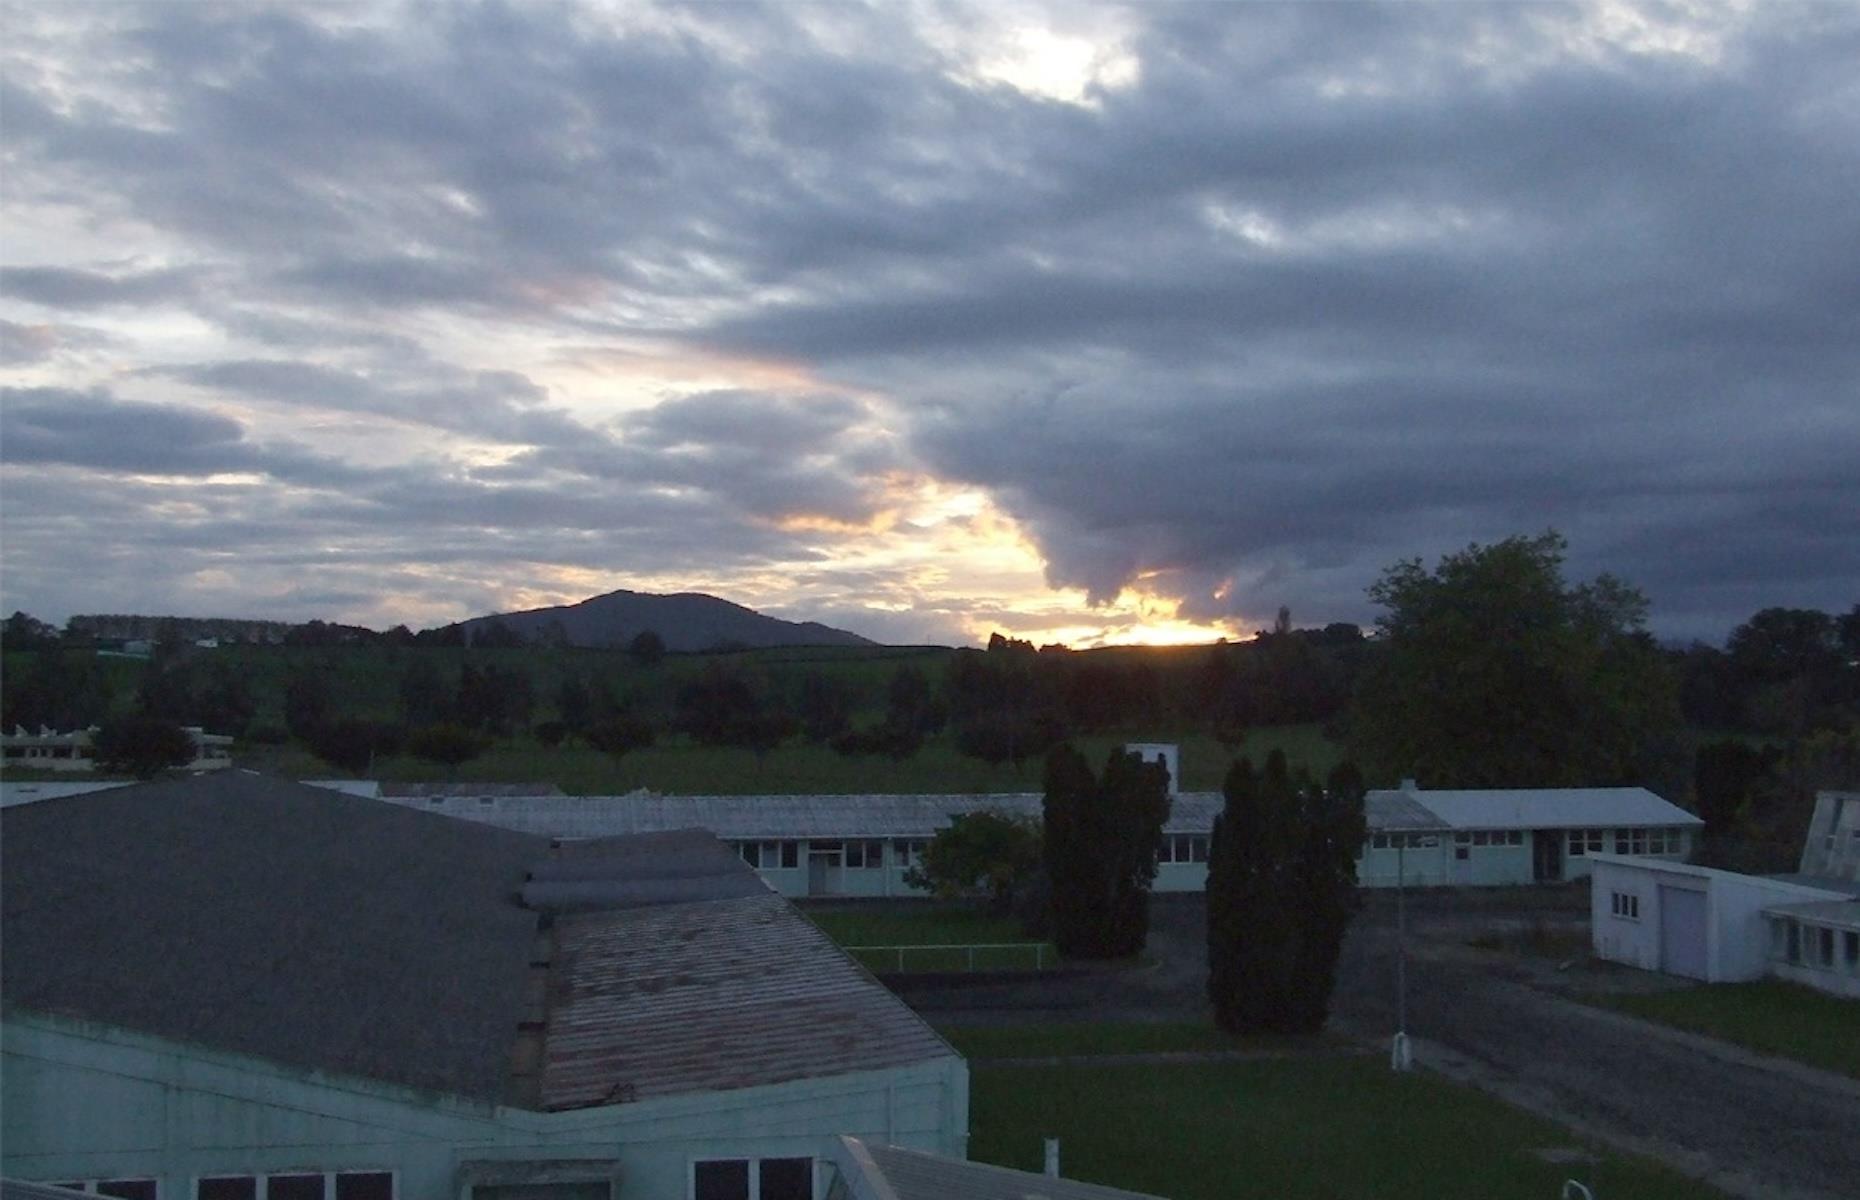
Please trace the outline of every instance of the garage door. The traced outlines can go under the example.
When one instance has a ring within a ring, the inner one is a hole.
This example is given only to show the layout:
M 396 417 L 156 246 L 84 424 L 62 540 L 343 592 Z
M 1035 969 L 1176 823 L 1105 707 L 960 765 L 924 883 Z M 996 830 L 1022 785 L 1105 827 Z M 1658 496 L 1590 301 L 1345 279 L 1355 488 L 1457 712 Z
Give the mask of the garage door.
M 1704 891 L 1665 886 L 1658 888 L 1660 913 L 1661 970 L 1667 973 L 1704 980 L 1707 976 L 1706 895 Z

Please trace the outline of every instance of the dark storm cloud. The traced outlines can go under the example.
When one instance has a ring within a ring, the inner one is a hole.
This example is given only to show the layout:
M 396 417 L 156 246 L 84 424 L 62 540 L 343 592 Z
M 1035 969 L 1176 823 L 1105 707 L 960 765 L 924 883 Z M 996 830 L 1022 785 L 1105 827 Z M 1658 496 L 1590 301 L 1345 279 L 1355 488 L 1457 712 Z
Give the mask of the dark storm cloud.
M 1392 561 L 1555 525 L 1570 536 L 1572 573 L 1612 569 L 1645 586 L 1668 629 L 1716 635 L 1763 603 L 1846 607 L 1860 591 L 1853 547 L 1860 504 L 1860 118 L 1851 91 L 1860 17 L 1843 5 L 1646 11 L 1612 42 L 1591 10 L 1537 6 L 1147 6 L 1086 14 L 1128 27 L 1133 79 L 1088 85 L 1081 105 L 978 80 L 957 47 L 989 10 L 763 6 L 622 9 L 620 30 L 589 10 L 479 4 L 362 12 L 293 6 L 123 8 L 75 23 L 54 9 L 19 11 L 0 94 L 8 123 L 9 203 L 47 229 L 71 211 L 110 249 L 4 268 L 9 361 L 44 373 L 84 359 L 47 344 L 46 310 L 163 318 L 144 358 L 116 351 L 111 375 L 60 374 L 65 393 L 22 393 L 6 407 L 9 573 L 26 579 L 65 527 L 37 495 L 81 505 L 74 474 L 110 472 L 116 493 L 161 505 L 132 474 L 257 475 L 278 489 L 200 487 L 197 520 L 131 522 L 159 544 L 291 569 L 333 559 L 354 572 L 414 563 L 456 585 L 467 561 L 616 570 L 809 562 L 823 603 L 850 612 L 854 585 L 831 580 L 833 538 L 783 532 L 797 519 L 862 526 L 885 510 L 889 476 L 920 469 L 985 488 L 1037 541 L 1051 580 L 1106 600 L 1140 577 L 1200 618 L 1261 615 L 1286 602 L 1300 621 L 1370 618 L 1362 589 Z M 796 367 L 804 396 L 722 386 L 693 396 L 553 394 L 526 366 L 456 359 L 476 331 L 576 344 L 633 338 Z M 285 416 L 378 418 L 406 427 L 398 466 L 358 468 L 268 428 Z M 234 348 L 170 347 L 165 335 L 203 320 Z M 176 392 L 238 410 L 240 419 L 168 402 Z

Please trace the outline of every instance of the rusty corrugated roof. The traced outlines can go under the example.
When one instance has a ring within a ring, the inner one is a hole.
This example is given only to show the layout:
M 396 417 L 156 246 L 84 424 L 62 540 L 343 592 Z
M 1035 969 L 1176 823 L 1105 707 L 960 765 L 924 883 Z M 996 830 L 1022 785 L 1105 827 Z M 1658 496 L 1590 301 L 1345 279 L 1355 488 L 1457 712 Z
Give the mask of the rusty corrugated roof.
M 541 1080 L 541 1107 L 560 1110 L 674 1095 L 749 1087 L 956 1057 L 956 1053 L 926 1023 L 870 976 L 779 896 L 767 894 L 570 917 L 557 924 Z

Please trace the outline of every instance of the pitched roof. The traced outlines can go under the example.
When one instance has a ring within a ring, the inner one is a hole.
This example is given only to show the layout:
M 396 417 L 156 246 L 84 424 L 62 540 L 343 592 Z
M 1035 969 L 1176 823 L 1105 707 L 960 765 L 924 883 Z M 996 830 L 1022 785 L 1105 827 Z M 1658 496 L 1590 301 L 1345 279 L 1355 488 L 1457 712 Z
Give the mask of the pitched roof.
M 1369 792 L 1371 803 L 1406 796 L 1455 829 L 1508 829 L 1667 826 L 1702 826 L 1701 819 L 1641 787 L 1444 790 L 1381 790 Z
M 380 795 L 385 802 L 554 838 L 595 838 L 698 827 L 725 839 L 878 838 L 928 838 L 948 824 L 951 815 L 993 810 L 1038 821 L 1044 800 L 1040 793 L 678 796 L 638 792 L 619 796 L 428 795 L 416 798 Z M 1174 798 L 1165 829 L 1171 832 L 1206 832 L 1223 804 L 1219 793 L 1183 793 Z
M 493 1102 L 501 1097 L 538 919 L 515 899 L 530 863 L 548 853 L 546 840 L 439 818 L 237 770 L 7 808 L 0 816 L 6 867 L 0 886 L 0 993 L 8 1006 L 91 1020 L 303 1067 L 341 1072 Z
M 556 925 L 556 976 L 552 987 L 541 1086 L 543 1108 L 582 1108 L 616 1096 L 631 1099 L 774 1084 L 795 1079 L 886 1068 L 957 1056 L 948 1043 L 781 897 L 765 891 L 760 895 L 569 917 Z
M 524 1107 L 563 1108 L 844 1073 L 954 1056 L 954 1051 L 708 832 L 687 829 L 567 844 L 234 770 L 20 807 L 0 814 L 7 861 L 0 901 L 0 993 L 9 1007 L 89 1020 L 291 1065 Z

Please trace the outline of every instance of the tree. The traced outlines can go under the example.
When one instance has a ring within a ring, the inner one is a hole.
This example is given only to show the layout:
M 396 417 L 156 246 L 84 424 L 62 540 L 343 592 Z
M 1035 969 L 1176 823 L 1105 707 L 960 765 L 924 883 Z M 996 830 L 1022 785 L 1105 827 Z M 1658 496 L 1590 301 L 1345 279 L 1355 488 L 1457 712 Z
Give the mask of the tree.
M 1245 758 L 1232 765 L 1223 787 L 1225 805 L 1214 826 L 1207 888 L 1209 992 L 1220 1027 L 1235 1032 L 1317 1033 L 1324 1024 L 1344 934 L 1357 904 L 1355 863 L 1364 835 L 1364 791 L 1361 775 L 1351 763 L 1340 764 L 1324 786 L 1288 771 L 1283 753 L 1275 750 L 1258 776 Z
M 1043 861 L 1051 891 L 1054 940 L 1062 956 L 1074 958 L 1126 957 L 1141 951 L 1147 939 L 1149 890 L 1154 878 L 1162 830 L 1169 811 L 1167 772 L 1160 766 L 1118 749 L 1110 753 L 1101 776 L 1095 777 L 1083 757 L 1069 746 L 1056 747 L 1047 757 L 1043 809 Z
M 635 635 L 628 644 L 627 653 L 640 667 L 651 668 L 657 666 L 663 659 L 668 649 L 663 638 L 657 631 L 645 630 Z
M 487 747 L 485 740 L 472 731 L 456 724 L 440 723 L 416 729 L 406 739 L 406 749 L 417 757 L 452 769 L 482 753 Z
M 616 762 L 634 750 L 651 746 L 655 740 L 655 730 L 649 721 L 633 713 L 619 713 L 590 725 L 585 731 L 585 737 L 590 745 L 613 758 Z
M 1038 868 L 1041 855 L 1040 832 L 1031 822 L 989 810 L 957 815 L 926 846 L 920 862 L 906 872 L 905 881 L 913 887 L 929 890 L 942 899 L 981 895 L 987 898 L 992 912 L 1005 913 L 1012 909 L 1015 893 Z
M 1607 574 L 1572 588 L 1563 581 L 1564 539 L 1552 531 L 1535 538 L 1516 537 L 1446 556 L 1432 573 L 1418 559 L 1396 563 L 1368 591 L 1387 612 L 1378 622 L 1380 652 L 1359 681 L 1351 725 L 1358 751 L 1384 773 L 1408 776 L 1434 787 L 1562 786 L 1640 783 L 1649 772 L 1648 753 L 1680 725 L 1673 680 L 1664 658 L 1644 628 L 1646 603 L 1638 591 Z
M 107 770 L 128 772 L 140 779 L 149 779 L 164 770 L 186 766 L 194 758 L 194 742 L 185 729 L 173 722 L 147 715 L 129 715 L 105 722 L 94 738 L 94 749 L 99 765 Z
M 350 717 L 329 720 L 313 731 L 307 743 L 313 754 L 327 762 L 352 774 L 361 775 L 371 771 L 376 761 L 398 751 L 401 739 L 399 729 L 391 724 Z
M 284 711 L 286 726 L 294 737 L 307 742 L 313 734 L 330 720 L 333 708 L 333 698 L 326 674 L 318 670 L 300 669 L 291 675 L 285 688 Z
M 15 611 L 0 627 L 0 648 L 8 651 L 44 649 L 57 645 L 58 634 L 56 629 L 22 611 Z
M 438 667 L 427 656 L 414 656 L 402 674 L 398 688 L 403 723 L 412 728 L 441 722 L 449 718 L 453 707 L 453 694 Z
M 846 732 L 850 724 L 851 697 L 847 688 L 842 682 L 819 671 L 809 670 L 801 679 L 797 713 L 804 736 L 812 743 L 828 742 Z
M 742 672 L 715 663 L 679 691 L 675 726 L 702 744 L 745 747 L 755 752 L 759 759 L 800 727 L 792 714 L 764 702 L 761 687 Z

